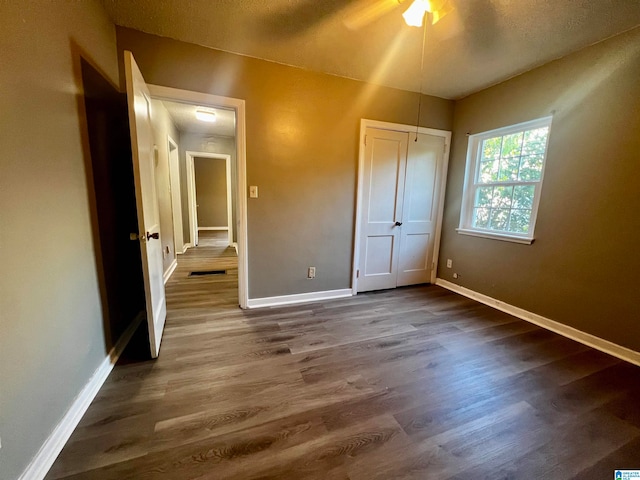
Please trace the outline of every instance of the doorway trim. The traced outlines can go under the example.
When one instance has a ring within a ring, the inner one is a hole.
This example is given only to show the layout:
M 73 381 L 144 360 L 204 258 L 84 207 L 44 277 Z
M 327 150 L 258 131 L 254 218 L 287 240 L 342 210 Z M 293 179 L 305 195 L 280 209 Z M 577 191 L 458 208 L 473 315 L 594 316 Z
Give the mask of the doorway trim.
M 181 196 L 181 191 L 179 177 L 179 145 L 168 134 L 167 139 L 168 146 L 167 149 L 168 155 L 170 196 L 171 204 L 174 239 L 174 250 L 176 255 L 184 253 L 184 238 L 182 221 Z M 178 172 L 178 176 L 176 176 L 175 172 Z
M 153 85 L 148 85 L 151 96 L 163 100 L 167 100 L 213 107 L 220 107 L 232 109 L 236 112 L 236 136 L 237 182 L 236 196 L 237 212 L 237 219 L 238 285 L 238 300 L 241 308 L 246 310 L 248 298 L 248 256 L 246 178 L 246 115 L 245 100 L 168 87 Z
M 194 162 L 195 158 L 204 158 L 216 160 L 225 160 L 226 187 L 228 244 L 232 247 L 233 241 L 232 195 L 231 180 L 231 156 L 227 154 L 218 154 L 205 152 L 185 151 L 186 156 L 188 177 L 187 179 L 190 226 L 191 238 L 192 242 L 196 239 L 196 245 L 198 237 L 197 204 L 197 194 L 195 184 L 195 167 Z
M 449 131 L 416 126 L 365 119 L 361 119 L 360 126 L 359 151 L 357 181 L 355 226 L 352 269 L 352 294 L 357 296 L 357 288 L 360 251 L 360 239 L 361 235 L 360 218 L 362 213 L 365 155 L 365 136 L 367 128 L 374 128 L 414 134 L 418 133 L 441 137 L 445 140 L 443 159 L 443 165 L 440 182 L 440 192 L 435 234 L 433 257 L 436 263 L 439 255 L 445 195 L 451 138 L 451 132 Z M 430 282 L 435 285 L 437 277 L 437 268 L 432 268 Z

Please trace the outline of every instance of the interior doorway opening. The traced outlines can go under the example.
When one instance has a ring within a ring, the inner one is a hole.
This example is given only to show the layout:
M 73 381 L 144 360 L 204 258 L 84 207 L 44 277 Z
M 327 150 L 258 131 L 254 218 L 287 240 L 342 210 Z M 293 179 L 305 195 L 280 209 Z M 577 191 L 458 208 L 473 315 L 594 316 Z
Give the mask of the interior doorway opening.
M 246 189 L 245 128 L 245 111 L 244 100 L 217 96 L 160 86 L 148 85 L 152 100 L 161 102 L 179 133 L 168 142 L 170 185 L 173 214 L 171 221 L 176 254 L 181 258 L 199 243 L 198 227 L 218 233 L 216 229 L 226 227 L 226 245 L 234 247 L 238 265 L 238 303 L 241 308 L 247 308 L 247 258 L 246 199 L 244 193 Z M 198 225 L 194 161 L 197 159 L 223 163 L 225 171 L 226 199 L 226 225 Z M 217 117 L 219 127 L 227 126 L 228 130 L 205 129 L 205 125 L 194 124 L 195 109 L 203 109 Z M 178 169 L 173 166 L 172 155 L 177 156 Z M 200 255 L 193 254 L 194 259 L 187 262 L 191 264 Z M 183 238 L 180 243 L 180 232 Z M 166 279 L 172 274 L 172 269 Z
M 226 232 L 228 246 L 238 247 L 234 234 L 233 193 L 232 178 L 233 172 L 231 155 L 202 152 L 186 151 L 186 165 L 188 192 L 187 198 L 189 210 L 190 224 L 190 235 L 196 246 L 200 244 L 200 236 L 203 231 Z

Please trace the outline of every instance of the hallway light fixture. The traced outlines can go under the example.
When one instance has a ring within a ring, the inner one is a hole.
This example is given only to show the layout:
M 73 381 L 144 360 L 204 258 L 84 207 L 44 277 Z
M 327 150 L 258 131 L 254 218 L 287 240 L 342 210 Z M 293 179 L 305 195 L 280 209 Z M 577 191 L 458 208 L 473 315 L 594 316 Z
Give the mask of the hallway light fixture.
M 197 108 L 195 114 L 196 118 L 201 121 L 211 123 L 216 122 L 216 114 L 214 111 L 202 108 Z

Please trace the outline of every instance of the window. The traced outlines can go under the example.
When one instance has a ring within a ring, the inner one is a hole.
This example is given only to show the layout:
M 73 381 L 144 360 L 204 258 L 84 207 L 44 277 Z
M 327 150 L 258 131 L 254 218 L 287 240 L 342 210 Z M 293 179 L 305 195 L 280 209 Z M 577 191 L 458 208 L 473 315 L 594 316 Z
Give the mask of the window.
M 459 233 L 525 243 L 532 243 L 538 204 L 540 197 L 548 140 L 551 123 L 551 116 L 541 119 L 470 136 L 469 141 L 464 191 Z

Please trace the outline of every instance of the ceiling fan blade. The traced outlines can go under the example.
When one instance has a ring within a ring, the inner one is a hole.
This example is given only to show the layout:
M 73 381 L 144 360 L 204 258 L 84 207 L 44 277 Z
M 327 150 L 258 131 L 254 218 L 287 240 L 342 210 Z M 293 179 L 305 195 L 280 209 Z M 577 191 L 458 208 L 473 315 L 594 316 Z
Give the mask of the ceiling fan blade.
M 348 29 L 357 30 L 371 23 L 399 6 L 405 0 L 360 0 L 346 8 L 344 13 L 343 22 Z

